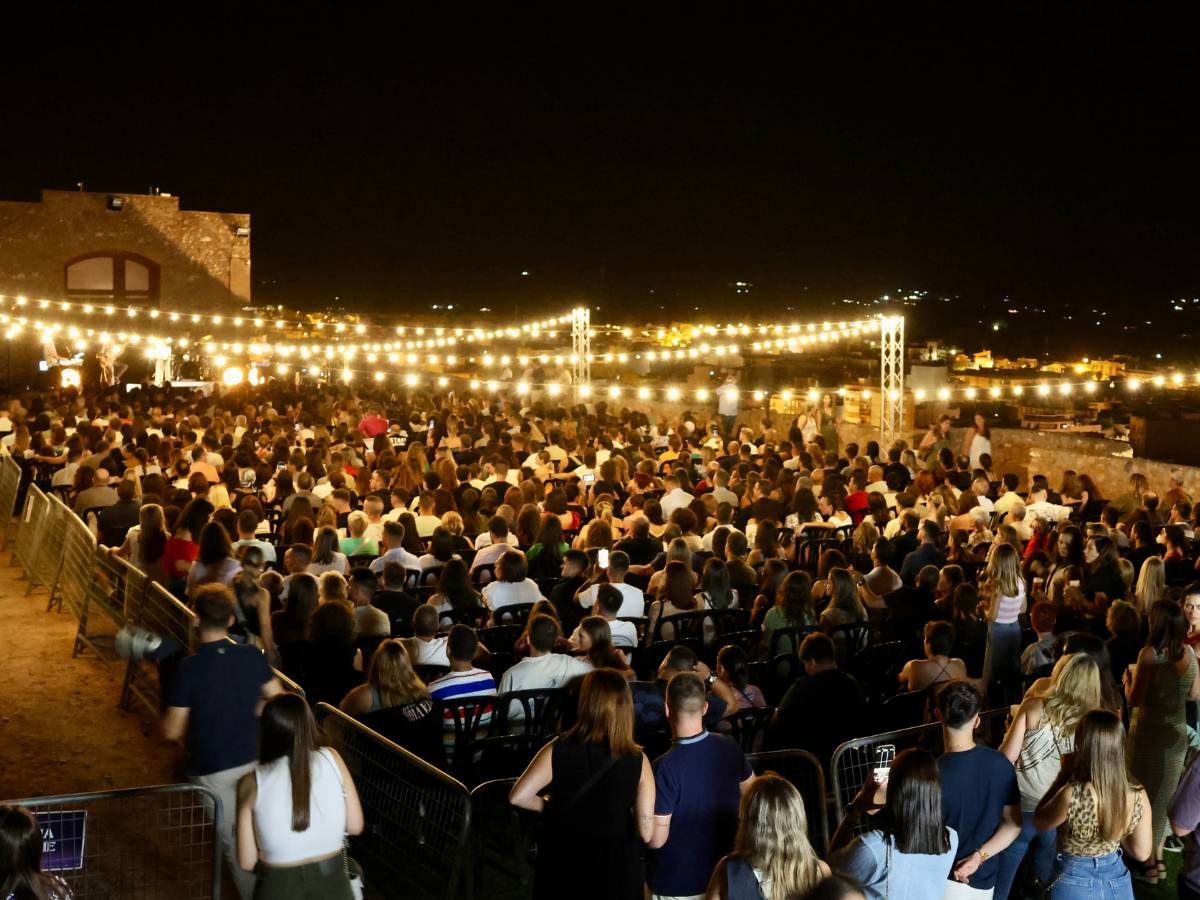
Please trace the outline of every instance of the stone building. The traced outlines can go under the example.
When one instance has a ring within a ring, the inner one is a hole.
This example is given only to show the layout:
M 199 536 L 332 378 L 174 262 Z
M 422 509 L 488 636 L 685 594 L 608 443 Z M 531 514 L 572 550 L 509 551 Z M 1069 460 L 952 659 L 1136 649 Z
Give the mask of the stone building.
M 181 210 L 179 198 L 169 195 L 54 191 L 46 190 L 38 202 L 0 201 L 0 294 L 38 299 L 138 305 L 174 310 L 234 311 L 250 303 L 250 214 Z

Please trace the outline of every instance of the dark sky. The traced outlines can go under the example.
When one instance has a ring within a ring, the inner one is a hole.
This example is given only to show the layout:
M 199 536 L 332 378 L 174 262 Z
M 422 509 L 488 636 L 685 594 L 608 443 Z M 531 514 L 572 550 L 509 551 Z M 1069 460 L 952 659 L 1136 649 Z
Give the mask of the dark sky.
M 1124 22 L 1080 5 L 1061 16 L 1017 22 L 677 22 L 569 23 L 546 20 L 347 22 L 299 36 L 250 23 L 224 42 L 177 23 L 157 40 L 120 39 L 10 67 L 0 88 L 0 197 L 24 200 L 43 187 L 136 191 L 154 185 L 181 196 L 185 207 L 252 212 L 255 298 L 295 306 L 322 307 L 338 295 L 345 307 L 391 311 L 446 302 L 548 313 L 582 298 L 635 319 L 697 305 L 725 312 L 748 304 L 729 287 L 736 279 L 754 283 L 753 310 L 815 307 L 837 298 L 919 287 L 991 304 L 1006 295 L 1021 303 L 1122 309 L 1200 293 L 1200 197 L 1194 33 L 1178 22 Z

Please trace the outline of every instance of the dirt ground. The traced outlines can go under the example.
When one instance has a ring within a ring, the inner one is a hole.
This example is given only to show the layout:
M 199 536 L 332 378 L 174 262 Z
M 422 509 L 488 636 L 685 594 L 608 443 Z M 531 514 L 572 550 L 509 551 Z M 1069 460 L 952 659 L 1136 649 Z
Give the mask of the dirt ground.
M 118 708 L 124 668 L 106 664 L 88 651 L 73 659 L 71 653 L 77 623 L 68 611 L 46 613 L 47 595 L 44 588 L 27 597 L 19 568 L 7 566 L 11 545 L 0 554 L 0 714 L 0 798 L 10 799 L 171 783 L 181 780 L 176 768 L 181 753 L 159 736 L 155 719 L 142 706 L 129 713 Z

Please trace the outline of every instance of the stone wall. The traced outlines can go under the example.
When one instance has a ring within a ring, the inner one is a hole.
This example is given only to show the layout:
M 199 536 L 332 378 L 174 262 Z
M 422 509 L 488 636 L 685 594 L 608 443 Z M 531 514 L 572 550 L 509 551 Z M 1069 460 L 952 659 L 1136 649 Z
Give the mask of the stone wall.
M 180 210 L 177 196 L 44 191 L 40 203 L 0 201 L 0 294 L 59 300 L 66 298 L 65 266 L 69 260 L 86 254 L 109 251 L 136 254 L 152 261 L 159 270 L 158 297 L 162 309 L 231 312 L 250 302 L 250 237 L 237 235 L 238 228 L 250 228 L 250 215 Z M 121 210 L 109 209 L 109 201 L 114 195 L 122 200 Z

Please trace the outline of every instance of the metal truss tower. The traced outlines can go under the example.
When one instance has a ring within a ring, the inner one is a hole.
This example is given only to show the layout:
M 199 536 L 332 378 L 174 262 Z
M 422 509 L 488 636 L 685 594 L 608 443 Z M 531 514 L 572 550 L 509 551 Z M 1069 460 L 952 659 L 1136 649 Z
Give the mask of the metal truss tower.
M 579 403 L 590 391 L 590 364 L 591 356 L 590 341 L 591 337 L 590 320 L 590 309 L 584 306 L 573 308 L 571 316 L 572 352 L 572 375 L 574 398 Z M 586 385 L 588 390 L 581 390 Z
M 881 405 L 880 432 L 880 448 L 882 453 L 886 453 L 893 443 L 904 435 L 905 371 L 905 320 L 903 316 L 883 316 L 880 323 L 881 367 L 880 401 Z

